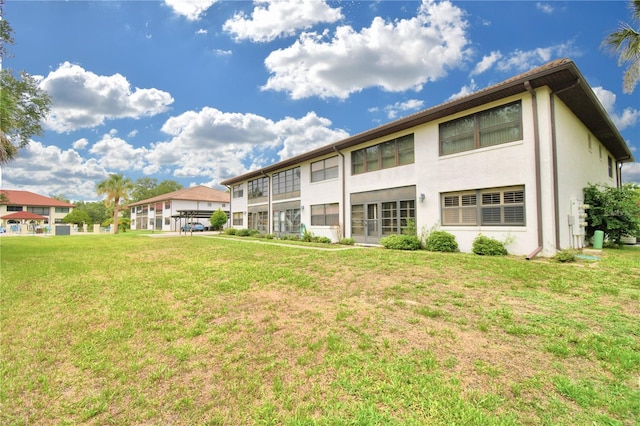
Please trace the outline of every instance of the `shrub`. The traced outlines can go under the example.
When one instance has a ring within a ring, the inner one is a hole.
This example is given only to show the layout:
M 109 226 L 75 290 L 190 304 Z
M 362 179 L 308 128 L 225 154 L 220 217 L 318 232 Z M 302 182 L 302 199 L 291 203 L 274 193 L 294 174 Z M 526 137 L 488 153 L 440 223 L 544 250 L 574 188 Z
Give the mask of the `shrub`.
M 440 252 L 459 252 L 458 245 L 455 239 L 455 236 L 447 232 L 443 231 L 431 231 L 425 240 L 425 246 L 426 250 Z
M 344 245 L 353 245 L 355 244 L 355 240 L 352 238 L 342 238 L 339 242 L 339 244 Z
M 327 237 L 313 237 L 313 240 L 311 241 L 324 244 L 331 244 L 331 239 Z
M 473 241 L 472 247 L 472 251 L 476 254 L 481 255 L 494 256 L 503 255 L 507 255 L 507 251 L 503 243 L 495 239 L 480 235 Z
M 566 249 L 568 250 L 563 250 L 556 253 L 554 257 L 555 260 L 559 262 L 565 263 L 570 262 L 575 262 L 577 259 L 574 250 L 570 250 Z
M 249 236 L 253 236 L 252 237 L 257 235 L 260 234 L 260 231 L 256 229 L 249 229 Z
M 239 236 L 246 237 L 250 235 L 250 230 L 245 228 L 241 229 L 236 230 L 236 234 L 235 235 Z
M 420 240 L 417 236 L 413 235 L 390 235 L 383 238 L 379 241 L 384 247 L 388 249 L 403 250 L 418 250 L 421 248 L 421 244 Z
M 234 228 L 226 228 L 224 232 L 228 235 L 236 235 L 237 230 Z
M 301 241 L 308 242 L 312 242 L 314 238 L 313 234 L 311 231 L 305 230 L 301 238 Z

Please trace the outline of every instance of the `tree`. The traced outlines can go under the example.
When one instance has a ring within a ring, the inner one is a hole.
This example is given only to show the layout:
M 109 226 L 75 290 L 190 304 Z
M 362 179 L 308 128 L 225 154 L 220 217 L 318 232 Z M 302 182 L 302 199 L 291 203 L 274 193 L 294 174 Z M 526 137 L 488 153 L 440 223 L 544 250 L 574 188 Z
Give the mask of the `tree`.
M 91 218 L 86 211 L 75 209 L 70 213 L 68 214 L 61 220 L 65 223 L 72 223 L 80 226 L 84 224 L 92 224 Z
M 89 215 L 91 219 L 91 223 L 96 224 L 101 224 L 107 220 L 110 215 L 108 211 L 107 207 L 104 202 L 91 202 L 79 201 L 75 203 L 75 207 L 74 211 L 77 210 L 85 211 Z
M 11 69 L 0 69 L 0 165 L 6 164 L 18 155 L 18 150 L 28 145 L 31 137 L 35 135 L 43 135 L 41 120 L 45 118 L 50 109 L 51 101 L 46 92 L 38 87 L 37 81 L 23 70 L 20 74 L 20 79 L 15 78 Z M 2 19 L 3 14 L 2 7 L 4 3 L 0 0 L 0 63 L 7 55 L 7 44 L 13 44 L 12 29 L 8 22 Z
M 601 45 L 613 54 L 618 56 L 618 64 L 621 65 L 628 63 L 623 79 L 623 89 L 624 93 L 632 93 L 640 78 L 640 29 L 634 29 L 631 24 L 621 22 L 617 30 L 607 36 Z M 640 0 L 632 0 L 629 4 L 631 12 L 631 18 L 640 26 Z
M 627 235 L 636 236 L 640 231 L 640 187 L 635 184 L 628 183 L 619 188 L 598 184 L 592 184 L 584 189 L 584 202 L 590 206 L 588 210 L 586 231 L 587 237 L 592 237 L 597 229 L 604 232 L 606 238 L 616 244 L 620 244 L 623 236 Z
M 133 183 L 129 178 L 125 178 L 122 174 L 110 174 L 109 178 L 97 184 L 97 188 L 96 191 L 98 195 L 105 195 L 105 205 L 113 207 L 113 221 L 114 233 L 118 233 L 118 222 L 120 202 L 128 199 L 129 195 L 133 188 Z
M 219 209 L 212 214 L 210 218 L 210 223 L 214 230 L 220 230 L 224 224 L 226 224 L 228 220 L 228 217 L 226 213 L 219 208 Z
M 158 184 L 157 179 L 145 177 L 144 178 L 140 178 L 135 181 L 133 190 L 131 192 L 131 201 L 135 202 L 147 199 L 164 194 L 182 189 L 182 185 L 175 181 L 171 180 L 165 180 L 159 183 Z

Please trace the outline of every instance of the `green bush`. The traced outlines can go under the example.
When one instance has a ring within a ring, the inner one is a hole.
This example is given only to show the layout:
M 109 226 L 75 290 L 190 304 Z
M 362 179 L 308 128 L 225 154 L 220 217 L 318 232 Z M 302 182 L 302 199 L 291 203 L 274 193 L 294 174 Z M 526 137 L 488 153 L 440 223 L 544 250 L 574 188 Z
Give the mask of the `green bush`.
M 403 250 L 419 250 L 421 247 L 421 241 L 417 236 L 413 235 L 390 235 L 383 238 L 379 241 L 384 247 L 388 249 Z
M 327 237 L 324 237 L 314 236 L 312 241 L 318 243 L 327 244 L 331 244 L 331 239 Z
M 494 256 L 503 255 L 508 255 L 507 251 L 503 243 L 495 239 L 480 235 L 473 241 L 472 248 L 473 253 L 480 255 Z
M 339 244 L 344 245 L 353 245 L 355 244 L 355 240 L 352 238 L 342 238 L 339 242 Z
M 305 230 L 301 238 L 301 241 L 308 242 L 312 242 L 314 239 L 313 233 L 311 231 Z
M 426 250 L 440 252 L 457 252 L 459 251 L 455 236 L 447 232 L 443 231 L 431 231 L 425 240 L 425 246 Z
M 250 236 L 250 230 L 245 228 L 236 230 L 235 235 L 245 237 Z
M 577 260 L 576 256 L 575 251 L 567 249 L 568 250 L 563 250 L 556 253 L 554 257 L 555 260 L 559 262 L 565 263 L 570 262 L 574 262 Z
M 260 231 L 256 229 L 249 229 L 249 236 L 251 236 L 253 237 L 260 234 Z
M 226 228 L 224 232 L 228 235 L 236 235 L 237 231 L 237 229 L 233 228 Z

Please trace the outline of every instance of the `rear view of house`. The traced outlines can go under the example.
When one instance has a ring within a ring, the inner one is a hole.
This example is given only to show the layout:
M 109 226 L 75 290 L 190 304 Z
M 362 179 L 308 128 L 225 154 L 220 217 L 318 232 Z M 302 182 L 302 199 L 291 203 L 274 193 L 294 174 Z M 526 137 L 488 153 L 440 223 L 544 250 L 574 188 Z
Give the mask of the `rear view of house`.
M 590 183 L 621 185 L 621 165 L 634 160 L 628 147 L 574 62 L 562 58 L 467 96 L 436 106 L 323 147 L 222 182 L 230 188 L 232 226 L 253 228 L 275 234 L 294 234 L 303 229 L 334 239 L 352 237 L 359 243 L 377 244 L 383 236 L 400 233 L 410 223 L 420 232 L 438 228 L 454 234 L 462 251 L 471 251 L 472 241 L 480 234 L 506 241 L 510 253 L 529 256 L 552 255 L 559 249 L 581 248 L 584 244 L 586 206 L 582 202 L 584 188 Z

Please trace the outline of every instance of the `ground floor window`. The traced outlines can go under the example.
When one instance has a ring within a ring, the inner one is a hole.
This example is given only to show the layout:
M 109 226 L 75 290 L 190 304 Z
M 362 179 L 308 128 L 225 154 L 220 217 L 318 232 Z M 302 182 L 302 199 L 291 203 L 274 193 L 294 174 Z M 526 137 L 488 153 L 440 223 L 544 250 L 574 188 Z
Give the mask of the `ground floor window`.
M 332 204 L 311 205 L 311 226 L 334 226 L 339 224 L 339 203 L 330 203 Z
M 233 226 L 242 226 L 243 224 L 243 213 L 241 212 L 234 212 L 233 215 L 233 223 L 232 221 Z
M 442 225 L 473 226 L 481 225 L 486 226 L 522 226 L 526 225 L 525 210 L 525 196 L 524 187 L 515 187 L 484 189 L 441 194 Z
M 284 202 L 275 204 L 272 206 L 273 210 L 273 216 L 272 220 L 273 222 L 272 229 L 274 234 L 295 234 L 300 231 L 301 221 L 301 206 L 299 201 L 291 201 L 289 202 Z
M 248 213 L 248 229 L 255 229 L 265 233 L 268 232 L 268 211 L 254 211 Z M 242 220 L 239 225 L 242 226 Z
M 370 243 L 376 243 L 382 237 L 393 234 L 401 234 L 408 226 L 415 226 L 416 208 L 415 196 L 416 192 L 415 186 L 408 186 L 361 193 L 351 194 L 351 235 L 357 242 Z

